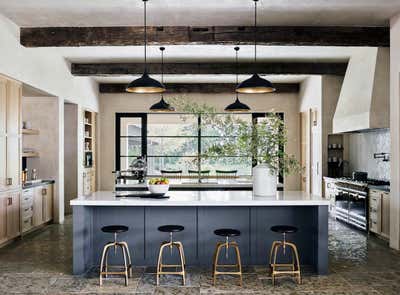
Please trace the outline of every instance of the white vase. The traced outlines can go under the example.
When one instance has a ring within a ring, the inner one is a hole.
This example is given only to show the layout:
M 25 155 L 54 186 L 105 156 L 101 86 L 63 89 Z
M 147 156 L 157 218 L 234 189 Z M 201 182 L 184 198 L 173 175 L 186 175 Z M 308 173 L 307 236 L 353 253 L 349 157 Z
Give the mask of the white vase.
M 276 195 L 277 189 L 277 174 L 269 168 L 269 166 L 265 164 L 259 164 L 253 168 L 253 194 L 256 196 L 272 196 Z

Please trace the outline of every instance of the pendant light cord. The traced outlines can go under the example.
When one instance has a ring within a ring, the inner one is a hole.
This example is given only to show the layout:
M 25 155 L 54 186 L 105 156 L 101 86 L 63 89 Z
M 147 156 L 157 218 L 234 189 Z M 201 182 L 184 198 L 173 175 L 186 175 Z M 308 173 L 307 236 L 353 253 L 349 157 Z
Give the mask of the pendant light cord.
M 236 53 L 235 60 L 236 76 L 236 85 L 238 85 L 238 73 L 239 69 L 238 62 L 238 51 L 240 50 L 240 46 L 239 48 L 238 46 L 234 48 Z M 238 101 L 238 92 L 236 92 L 236 98 Z
M 147 72 L 147 0 L 143 0 L 144 4 L 144 58 L 145 68 L 144 70 L 146 74 Z
M 255 5 L 254 12 L 254 61 L 256 64 L 257 60 L 257 1 L 259 0 L 254 0 Z
M 161 83 L 164 83 L 164 59 L 163 57 L 164 53 L 163 53 L 165 48 L 162 47 L 160 48 L 161 52 Z

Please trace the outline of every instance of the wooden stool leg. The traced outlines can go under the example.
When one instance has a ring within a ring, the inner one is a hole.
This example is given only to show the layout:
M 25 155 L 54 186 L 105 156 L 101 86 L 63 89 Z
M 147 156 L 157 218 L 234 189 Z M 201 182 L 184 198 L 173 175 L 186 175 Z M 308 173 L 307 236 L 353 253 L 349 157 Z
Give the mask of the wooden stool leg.
M 216 261 L 218 246 L 222 243 L 218 242 L 217 242 L 214 252 L 213 257 L 212 272 L 212 277 L 214 277 L 214 268 Z
M 233 246 L 236 252 L 237 258 L 238 269 L 240 274 L 239 273 L 240 279 L 240 286 L 242 287 L 243 280 L 242 275 L 242 267 L 240 253 L 238 245 L 236 244 L 237 243 L 233 244 Z
M 102 279 L 104 267 L 104 261 L 109 248 L 110 246 L 111 248 L 112 244 L 106 244 L 103 249 L 103 250 L 101 261 L 100 268 L 99 283 L 101 287 L 102 285 Z
M 105 277 L 108 278 L 108 260 L 109 252 L 110 248 L 114 245 L 109 245 L 111 246 L 107 248 L 105 256 L 105 268 L 104 266 Z
M 213 283 L 214 287 L 216 283 L 217 270 L 218 264 L 218 260 L 221 248 L 224 246 L 224 243 L 220 243 L 217 247 L 216 252 L 214 263 L 213 276 Z
M 183 260 L 183 263 L 186 267 L 186 262 L 185 258 L 186 259 L 184 254 L 184 250 L 182 242 L 178 241 L 179 242 L 176 242 L 181 248 Z

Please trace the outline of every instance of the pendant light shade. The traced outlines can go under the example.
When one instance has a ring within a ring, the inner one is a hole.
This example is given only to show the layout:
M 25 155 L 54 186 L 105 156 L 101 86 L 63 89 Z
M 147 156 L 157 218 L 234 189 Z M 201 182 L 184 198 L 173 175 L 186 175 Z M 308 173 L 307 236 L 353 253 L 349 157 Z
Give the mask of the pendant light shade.
M 143 0 L 144 4 L 144 63 L 145 67 L 143 75 L 139 78 L 134 80 L 127 85 L 126 90 L 127 92 L 136 93 L 161 93 L 166 90 L 165 86 L 160 82 L 150 77 L 147 71 L 147 23 L 146 19 L 147 15 L 146 4 L 148 0 Z
M 276 90 L 273 86 L 271 82 L 261 77 L 256 73 L 249 78 L 239 84 L 236 89 L 236 92 L 241 93 L 268 93 L 273 92 Z M 254 63 L 258 62 L 257 61 L 257 4 L 258 0 L 253 0 L 255 5 L 254 14 Z
M 165 101 L 163 97 L 160 98 L 162 99 L 158 102 L 154 104 L 150 107 L 150 111 L 155 112 L 173 112 L 175 111 L 174 107 L 173 107 Z
M 262 78 L 257 74 L 253 74 L 251 77 L 245 80 L 238 85 L 236 89 L 236 92 L 241 93 L 268 93 L 273 92 L 276 90 L 273 86 L 271 82 L 267 80 Z
M 241 102 L 240 101 L 237 96 L 235 102 L 227 106 L 224 110 L 228 112 L 246 112 L 250 111 L 250 107 L 245 104 Z
M 224 110 L 228 112 L 246 112 L 250 111 L 250 108 L 245 104 L 241 102 L 240 101 L 238 97 L 238 93 L 236 93 L 236 98 L 235 102 L 227 106 Z M 240 48 L 239 47 L 235 47 L 234 50 L 235 50 L 235 54 L 236 74 L 236 84 L 238 84 L 238 52 Z
M 163 84 L 156 80 L 152 78 L 145 72 L 141 77 L 129 83 L 126 89 L 127 92 L 136 93 L 158 93 L 163 92 L 165 91 L 165 87 Z
M 171 112 L 175 111 L 174 107 L 173 107 L 164 100 L 163 95 L 162 93 L 161 95 L 161 100 L 150 107 L 150 111 L 155 112 Z M 164 75 L 164 63 L 163 52 L 164 54 L 165 47 L 160 47 L 161 55 L 161 84 L 163 83 Z

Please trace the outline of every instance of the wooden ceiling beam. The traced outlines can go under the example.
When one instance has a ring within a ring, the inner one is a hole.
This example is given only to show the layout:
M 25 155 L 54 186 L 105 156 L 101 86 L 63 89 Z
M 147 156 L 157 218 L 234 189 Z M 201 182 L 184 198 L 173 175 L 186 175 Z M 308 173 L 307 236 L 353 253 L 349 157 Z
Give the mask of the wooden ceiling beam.
M 266 26 L 257 28 L 258 45 L 303 46 L 362 46 L 385 47 L 390 46 L 390 31 L 389 27 L 323 26 Z M 143 45 L 143 27 L 129 27 L 24 27 L 20 29 L 20 42 L 24 47 L 99 46 L 114 46 Z M 211 44 L 222 45 L 253 44 L 253 26 L 206 26 L 202 27 L 184 26 L 167 26 L 163 27 L 149 26 L 148 31 L 148 45 L 178 45 Z
M 167 83 L 166 86 L 167 90 L 166 93 L 228 93 L 233 93 L 237 84 L 229 83 Z M 118 83 L 99 83 L 99 93 L 126 93 L 125 89 L 128 84 Z M 273 83 L 277 90 L 276 93 L 298 93 L 301 86 L 297 83 Z
M 273 62 L 269 63 L 263 62 L 255 63 L 240 63 L 236 69 L 235 63 L 164 63 L 164 74 L 169 75 L 209 74 L 213 75 L 218 74 L 233 74 L 237 72 L 240 74 L 251 74 L 255 73 L 266 74 L 310 74 L 319 75 L 323 74 L 340 75 L 344 75 L 347 67 L 347 63 L 341 63 L 299 62 Z M 142 75 L 144 68 L 144 63 L 90 63 L 84 64 L 73 63 L 71 66 L 71 74 L 78 76 L 101 76 L 124 75 Z M 152 74 L 161 74 L 161 63 L 152 63 L 148 65 L 148 72 Z

